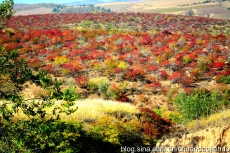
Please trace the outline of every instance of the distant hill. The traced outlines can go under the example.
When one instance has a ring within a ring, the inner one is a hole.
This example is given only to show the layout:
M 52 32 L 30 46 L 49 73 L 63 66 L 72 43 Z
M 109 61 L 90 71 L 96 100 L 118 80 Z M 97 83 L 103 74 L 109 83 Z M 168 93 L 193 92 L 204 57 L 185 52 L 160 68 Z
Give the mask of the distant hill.
M 16 3 L 14 5 L 14 10 L 19 11 L 24 11 L 36 9 L 43 7 L 41 8 L 52 8 L 52 9 L 61 5 L 72 6 L 86 5 L 93 4 L 93 5 L 98 4 L 102 4 L 108 2 L 137 2 L 142 0 L 111 0 L 107 1 L 103 0 L 74 0 L 76 1 L 72 0 L 74 1 L 70 3 L 57 4 L 53 3 L 42 3 L 32 4 Z
M 17 12 L 20 11 L 24 11 L 31 10 L 39 8 L 53 8 L 58 6 L 59 5 L 61 4 L 47 3 L 41 3 L 33 4 L 29 4 L 15 3 L 13 9 L 17 11 Z
M 95 1 L 89 0 L 71 0 L 74 1 L 70 3 L 56 4 L 52 3 L 26 4 L 14 4 L 14 10 L 16 10 L 16 15 L 40 14 L 54 13 L 77 12 L 118 12 L 137 12 L 154 13 L 169 14 L 173 14 L 188 15 L 189 11 L 193 13 L 189 15 L 215 18 L 224 19 L 230 19 L 230 0 L 223 0 L 221 4 L 218 0 L 214 0 L 208 3 L 204 0 L 193 0 L 192 2 L 189 0 L 179 0 L 175 1 L 167 0 L 93 0 Z
M 77 5 L 82 5 L 86 4 L 84 5 L 93 4 L 100 4 L 108 2 L 112 3 L 110 2 L 138 2 L 142 0 L 111 0 L 107 1 L 101 0 L 92 0 L 94 1 L 90 0 L 78 0 L 70 3 L 65 3 L 63 4 L 72 6 Z
M 109 13 L 107 12 L 111 12 L 110 8 L 104 9 L 106 8 L 100 7 L 94 7 L 94 4 L 87 4 L 87 5 L 85 4 L 77 6 L 73 6 L 61 5 L 61 4 L 58 6 L 53 8 L 52 12 L 55 13 L 92 13 L 105 12 Z
M 90 0 L 78 0 L 80 1 L 76 1 L 69 3 L 64 3 L 64 5 L 68 5 L 72 6 L 77 5 L 83 5 L 86 4 L 84 5 L 93 4 L 98 4 L 105 3 L 103 1 L 99 0 L 92 0 L 94 1 Z

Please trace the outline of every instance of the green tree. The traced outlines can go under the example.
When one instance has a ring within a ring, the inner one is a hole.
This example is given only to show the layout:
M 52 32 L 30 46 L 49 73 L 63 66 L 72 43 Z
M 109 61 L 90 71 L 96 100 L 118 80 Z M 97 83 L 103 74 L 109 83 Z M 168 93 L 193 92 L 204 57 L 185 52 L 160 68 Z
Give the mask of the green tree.
M 14 3 L 14 1 L 12 0 L 3 0 L 3 1 L 0 5 L 0 21 L 4 19 L 4 18 L 8 18 L 12 17 L 12 16 L 14 13 L 13 9 Z
M 187 15 L 192 16 L 196 15 L 195 14 L 193 10 L 191 8 L 189 11 L 188 9 Z
M 51 106 L 55 104 L 49 100 L 52 98 L 72 100 L 73 96 L 74 96 L 72 90 L 61 91 L 60 87 L 62 82 L 57 80 L 53 80 L 49 77 L 47 73 L 43 72 L 34 72 L 27 66 L 27 62 L 20 58 L 17 50 L 9 50 L 1 44 L 0 45 L 0 115 L 0 152 L 22 152 L 22 150 L 33 149 L 33 147 L 37 148 L 40 152 L 48 147 L 49 148 L 54 145 L 59 147 L 53 149 L 64 148 L 64 147 L 59 146 L 61 144 L 66 146 L 70 137 L 66 138 L 60 135 L 61 140 L 57 143 L 52 140 L 48 140 L 44 141 L 44 137 L 49 137 L 42 131 L 40 136 L 36 134 L 40 132 L 37 130 L 43 131 L 51 128 L 54 124 L 59 123 L 66 125 L 71 125 L 67 123 L 59 121 L 59 114 L 62 113 L 70 114 L 76 110 L 76 108 L 72 109 L 68 109 L 68 105 L 64 108 L 59 107 L 55 107 L 52 112 L 53 117 L 50 117 L 44 109 Z M 22 86 L 26 81 L 30 81 L 50 91 L 50 94 L 48 98 L 39 97 L 39 99 L 25 99 L 20 93 Z M 0 20 L 4 20 L 4 18 L 11 17 L 13 14 L 12 10 L 14 2 L 11 0 L 5 1 L 1 4 L 0 3 L 1 13 Z M 15 115 L 20 109 L 31 120 L 15 120 Z M 75 134 L 82 132 L 81 127 L 76 127 Z M 59 127 L 52 131 L 55 133 L 61 127 Z M 34 127 L 38 127 L 38 129 L 33 129 Z M 26 126 L 27 129 L 28 130 L 24 130 Z M 34 143 L 35 137 L 37 139 Z M 33 133 L 36 135 L 31 135 Z M 25 126 L 24 128 L 21 127 Z
M 222 3 L 227 0 L 217 0 L 217 1 L 219 4 L 219 6 L 222 6 Z
M 55 13 L 58 13 L 60 10 L 56 7 L 54 8 L 53 9 L 52 11 Z

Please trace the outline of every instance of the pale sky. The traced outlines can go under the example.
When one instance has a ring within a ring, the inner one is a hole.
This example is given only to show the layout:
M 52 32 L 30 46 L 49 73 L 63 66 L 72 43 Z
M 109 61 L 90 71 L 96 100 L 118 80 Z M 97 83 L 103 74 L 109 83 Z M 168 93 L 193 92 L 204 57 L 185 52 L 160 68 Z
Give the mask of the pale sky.
M 14 0 L 14 3 L 22 3 L 27 4 L 42 3 L 58 3 L 56 4 L 68 3 L 77 1 L 81 1 L 81 2 L 86 0 Z M 107 2 L 112 1 L 110 0 L 102 0 L 100 1 Z M 1 4 L 3 0 L 0 0 L 0 2 Z M 93 3 L 93 0 L 92 1 Z

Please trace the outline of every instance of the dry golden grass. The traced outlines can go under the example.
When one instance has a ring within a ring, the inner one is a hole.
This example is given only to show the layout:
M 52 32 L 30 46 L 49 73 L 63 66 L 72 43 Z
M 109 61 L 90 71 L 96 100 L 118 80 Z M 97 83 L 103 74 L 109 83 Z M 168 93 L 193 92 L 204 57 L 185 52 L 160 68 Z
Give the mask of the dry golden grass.
M 110 116 L 121 115 L 129 117 L 139 113 L 139 111 L 136 107 L 129 103 L 124 103 L 115 101 L 98 99 L 87 99 L 83 100 L 78 100 L 74 102 L 75 104 L 69 108 L 78 108 L 73 114 L 69 115 L 67 115 L 63 113 L 60 115 L 61 120 L 66 121 L 94 121 L 100 118 Z M 45 109 L 50 116 L 46 117 L 51 117 L 52 111 L 53 110 L 55 106 L 59 106 L 63 109 L 62 104 L 66 102 L 63 101 L 56 101 L 54 106 L 45 108 Z M 16 120 L 17 119 L 23 120 L 28 119 L 27 115 L 26 115 L 21 111 L 23 110 L 20 110 L 14 115 Z M 0 104 L 2 103 L 1 101 Z
M 108 82 L 109 80 L 105 77 L 98 77 L 96 78 L 91 78 L 90 77 L 89 82 L 96 83 L 97 84 L 99 82 L 104 81 Z
M 195 130 L 206 128 L 213 126 L 217 126 L 222 125 L 229 124 L 230 118 L 230 109 L 226 109 L 228 110 L 225 110 L 221 112 L 210 115 L 208 118 L 202 118 L 198 120 L 194 120 L 186 125 L 186 127 L 190 130 Z

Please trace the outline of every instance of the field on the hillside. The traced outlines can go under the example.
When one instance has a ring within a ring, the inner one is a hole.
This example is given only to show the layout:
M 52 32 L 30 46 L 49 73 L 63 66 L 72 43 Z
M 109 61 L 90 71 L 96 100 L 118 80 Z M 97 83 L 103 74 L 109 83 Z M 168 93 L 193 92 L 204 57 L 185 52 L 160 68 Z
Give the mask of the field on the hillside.
M 152 1 L 148 0 L 143 0 L 145 1 L 123 2 L 112 2 L 108 3 L 96 4 L 95 7 L 102 7 L 106 9 L 111 9 L 111 11 L 116 12 L 132 12 L 153 13 L 175 14 L 185 15 L 189 10 L 193 10 L 194 16 L 198 16 L 215 18 L 222 19 L 230 19 L 229 13 L 230 11 L 226 9 L 230 7 L 230 1 L 223 1 L 220 7 L 218 2 L 202 3 L 205 1 L 195 0 L 192 1 L 184 0 L 171 1 L 167 0 L 156 0 Z M 52 13 L 52 9 L 55 8 L 55 5 L 43 4 L 37 4 L 33 5 L 16 5 L 14 9 L 18 10 L 15 15 L 22 15 L 41 14 L 45 14 Z
M 230 3 L 229 1 L 223 2 L 221 6 L 218 5 L 220 4 L 216 2 L 206 3 L 202 4 L 203 1 L 199 0 L 192 0 L 194 1 L 184 0 L 171 1 L 165 0 L 156 0 L 152 1 L 151 0 L 147 1 L 135 2 L 108 3 L 98 4 L 94 6 L 106 7 L 104 8 L 109 8 L 113 11 L 118 12 L 139 12 L 156 13 L 177 14 L 185 15 L 190 9 L 194 9 L 195 14 L 193 15 L 198 16 L 208 17 L 207 16 L 214 18 L 225 19 L 230 19 L 229 12 L 230 11 L 226 9 L 229 7 Z
M 62 79 L 64 83 L 61 89 L 70 88 L 69 93 L 73 92 L 86 101 L 75 101 L 75 106 L 79 108 L 74 115 L 82 118 L 72 116 L 71 121 L 79 120 L 87 124 L 86 129 L 92 132 L 98 133 L 102 136 L 104 141 L 120 145 L 124 142 L 128 144 L 138 141 L 137 145 L 151 145 L 166 132 L 170 131 L 175 121 L 179 124 L 186 123 L 192 120 L 201 118 L 225 109 L 229 109 L 230 89 L 230 20 L 167 14 L 141 13 L 75 13 L 71 14 L 45 14 L 22 16 L 15 16 L 5 21 L 9 28 L 0 31 L 0 43 L 9 50 L 17 49 L 20 57 L 27 61 L 29 67 L 33 69 L 33 73 L 40 71 L 47 71 L 53 78 Z M 39 98 L 48 99 L 51 93 L 31 83 L 27 83 L 22 92 L 27 98 Z M 6 83 L 0 82 L 0 90 L 5 92 L 5 88 L 10 88 Z M 7 76 L 2 75 L 0 80 L 7 78 Z M 104 99 L 96 101 L 87 99 Z M 17 77 L 21 76 L 19 71 Z M 117 101 L 112 102 L 107 100 Z
M 30 10 L 20 11 L 16 12 L 15 16 L 16 15 L 23 15 L 38 14 L 47 14 L 52 13 L 52 10 L 54 9 L 50 8 L 40 7 L 41 8 L 37 8 Z

